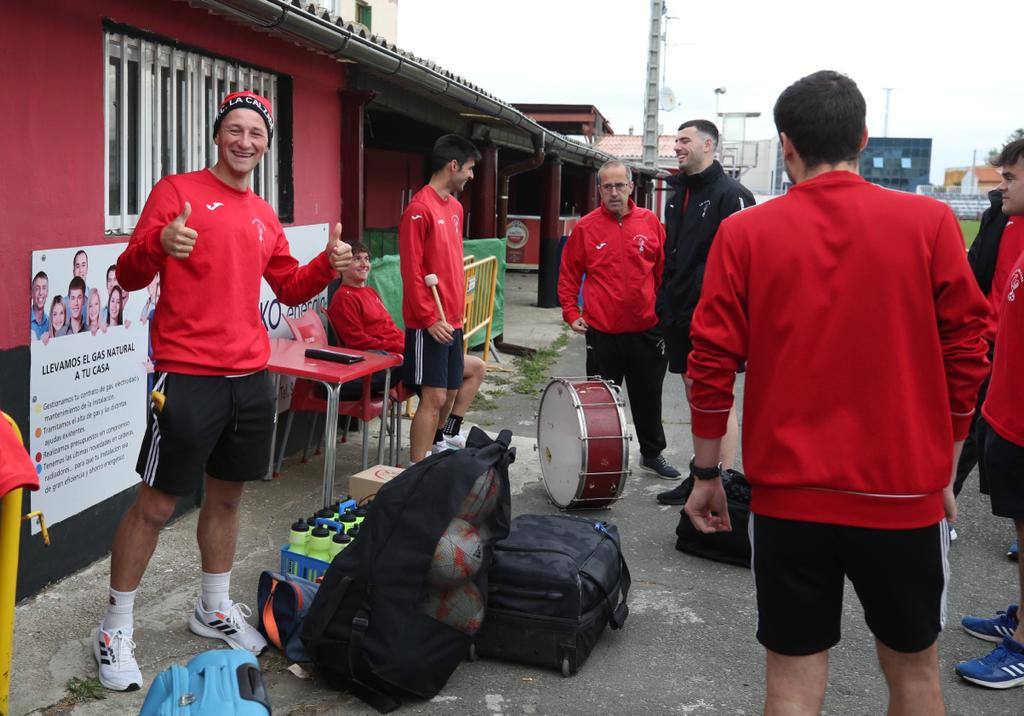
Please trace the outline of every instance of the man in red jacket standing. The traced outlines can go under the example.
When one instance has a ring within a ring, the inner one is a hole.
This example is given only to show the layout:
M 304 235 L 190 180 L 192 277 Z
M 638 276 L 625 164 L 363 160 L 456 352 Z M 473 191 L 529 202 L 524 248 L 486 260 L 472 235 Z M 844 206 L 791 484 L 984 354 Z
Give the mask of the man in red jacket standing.
M 282 302 L 292 306 L 312 298 L 350 262 L 350 247 L 340 240 L 341 225 L 336 225 L 325 251 L 303 267 L 291 256 L 287 240 L 273 208 L 250 189 L 251 175 L 267 150 L 275 124 L 268 100 L 245 90 L 225 97 L 213 122 L 218 158 L 213 168 L 163 178 L 153 187 L 128 245 L 116 264 L 117 283 L 128 291 L 143 289 L 159 274 L 163 289 L 149 328 L 156 374 L 149 422 L 136 468 L 143 480 L 134 504 L 121 520 L 112 548 L 109 608 L 92 643 L 102 685 L 114 690 L 138 690 L 144 683 L 134 655 L 133 610 L 136 591 L 164 526 L 181 496 L 193 494 L 205 478 L 204 500 L 198 517 L 197 536 L 202 565 L 202 590 L 188 623 L 192 632 L 259 654 L 267 643 L 245 619 L 250 610 L 228 597 L 238 527 L 239 505 L 245 482 L 261 478 L 267 470 L 277 400 L 266 368 L 271 346 L 259 312 L 260 281 L 264 277 Z M 227 287 L 213 304 L 209 301 L 210 286 Z
M 406 331 L 402 382 L 420 392 L 420 402 L 410 427 L 410 461 L 420 461 L 432 446 L 442 441 L 442 430 L 436 429 L 441 417 L 451 410 L 464 376 L 462 324 L 465 310 L 465 278 L 462 247 L 463 207 L 455 196 L 473 176 L 473 169 L 481 154 L 470 141 L 456 135 L 444 135 L 435 142 L 431 156 L 432 175 L 429 183 L 414 195 L 402 215 L 399 227 L 400 266 L 403 284 L 403 315 Z M 458 434 L 462 416 L 451 415 L 444 423 L 444 433 Z M 428 275 L 435 278 L 436 297 L 427 282 Z
M 844 578 L 849 577 L 860 599 L 889 689 L 889 714 L 944 714 L 935 641 L 944 623 L 948 573 L 948 519 L 955 519 L 952 485 L 953 470 L 987 366 L 985 336 L 988 307 L 967 265 L 962 234 L 950 209 L 936 200 L 873 186 L 857 175 L 858 155 L 867 142 L 865 100 L 853 81 L 837 72 L 821 71 L 800 79 L 782 93 L 773 109 L 787 171 L 794 183 L 786 195 L 725 219 L 713 243 L 693 327 L 690 361 L 696 486 L 684 509 L 699 530 L 713 532 L 731 529 L 717 462 L 738 364 L 746 359 L 743 446 L 744 466 L 753 490 L 749 527 L 758 611 L 757 639 L 767 648 L 767 714 L 818 714 L 825 697 L 829 649 L 839 641 Z
M 597 173 L 602 205 L 585 216 L 576 225 L 563 251 L 558 286 L 558 293 L 564 319 L 574 331 L 586 335 L 588 375 L 598 375 L 620 385 L 625 378 L 633 418 L 641 451 L 643 469 L 665 479 L 678 479 L 681 475 L 662 455 L 666 442 L 661 417 L 662 387 L 668 361 L 654 306 L 663 271 L 665 231 L 657 217 L 647 209 L 637 207 L 630 197 L 633 187 L 630 169 L 621 162 L 613 160 L 604 164 Z M 584 274 L 582 312 L 577 302 L 581 282 Z
M 992 514 L 1013 520 L 1019 543 L 1024 535 L 1024 425 L 1020 410 L 1024 397 L 1024 386 L 1020 378 L 1024 352 L 1024 258 L 1020 248 L 1024 240 L 1024 139 L 1007 144 L 993 163 L 998 166 L 1003 180 L 997 189 L 1002 192 L 1001 210 L 1009 219 L 1003 232 L 990 295 L 998 320 L 991 378 L 976 432 L 982 481 L 990 496 Z M 999 644 L 989 655 L 957 665 L 956 671 L 964 679 L 989 688 L 1008 688 L 1024 684 L 1024 629 L 1019 614 L 1020 604 L 1024 603 L 1024 561 L 1018 560 L 1020 600 L 993 618 L 966 616 L 961 624 L 971 635 Z M 1010 249 L 1017 256 L 1007 259 L 1005 249 Z

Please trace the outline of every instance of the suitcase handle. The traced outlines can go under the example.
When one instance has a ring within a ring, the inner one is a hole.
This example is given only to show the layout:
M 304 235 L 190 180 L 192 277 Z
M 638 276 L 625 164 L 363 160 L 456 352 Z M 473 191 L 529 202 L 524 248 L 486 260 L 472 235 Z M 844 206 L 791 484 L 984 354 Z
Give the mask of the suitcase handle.
M 609 608 L 609 622 L 613 630 L 621 629 L 629 613 L 627 601 L 628 594 L 631 583 L 631 578 L 629 570 L 621 551 L 621 547 L 617 535 L 615 537 L 602 523 L 598 522 L 594 524 L 595 530 L 599 532 L 614 545 L 618 555 L 620 571 L 619 583 L 620 599 L 618 603 L 614 603 L 612 596 L 607 592 L 599 581 L 587 573 L 583 572 L 598 588 L 602 593 Z

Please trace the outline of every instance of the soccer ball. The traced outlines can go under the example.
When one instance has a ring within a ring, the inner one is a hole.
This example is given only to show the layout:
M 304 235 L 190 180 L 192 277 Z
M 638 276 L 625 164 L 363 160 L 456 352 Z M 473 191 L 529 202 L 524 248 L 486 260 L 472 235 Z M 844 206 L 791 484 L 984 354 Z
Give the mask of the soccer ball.
M 478 526 L 487 519 L 496 507 L 500 491 L 500 482 L 492 467 L 477 479 L 472 488 L 467 494 L 460 507 L 457 516 Z
M 443 590 L 429 585 L 420 604 L 419 612 L 471 636 L 475 634 L 481 627 L 484 615 L 484 605 L 479 591 L 473 583 L 467 582 L 459 587 L 451 590 Z
M 479 570 L 483 559 L 484 545 L 478 530 L 465 520 L 455 516 L 441 537 L 435 549 L 428 574 L 428 582 L 444 589 L 450 589 L 458 586 L 472 578 Z

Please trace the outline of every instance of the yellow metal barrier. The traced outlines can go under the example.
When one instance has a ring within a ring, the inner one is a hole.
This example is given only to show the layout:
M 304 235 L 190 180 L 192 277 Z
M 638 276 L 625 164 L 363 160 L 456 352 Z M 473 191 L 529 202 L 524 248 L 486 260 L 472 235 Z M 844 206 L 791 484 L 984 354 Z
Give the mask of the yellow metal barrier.
M 498 260 L 494 255 L 484 259 L 467 263 L 465 267 L 466 300 L 464 309 L 463 332 L 464 352 L 468 351 L 470 338 L 481 330 L 485 331 L 484 350 L 483 361 L 488 362 L 491 341 L 494 306 L 497 283 Z
M 21 517 L 23 487 L 18 487 L 4 495 L 0 504 L 0 716 L 6 716 L 9 711 L 9 697 L 13 641 L 13 632 L 20 534 L 20 523 L 25 519 L 38 516 L 45 543 L 49 546 L 49 537 L 41 513 L 37 512 Z M 0 415 L 8 421 L 19 441 L 23 441 L 20 430 L 12 418 L 1 411 Z

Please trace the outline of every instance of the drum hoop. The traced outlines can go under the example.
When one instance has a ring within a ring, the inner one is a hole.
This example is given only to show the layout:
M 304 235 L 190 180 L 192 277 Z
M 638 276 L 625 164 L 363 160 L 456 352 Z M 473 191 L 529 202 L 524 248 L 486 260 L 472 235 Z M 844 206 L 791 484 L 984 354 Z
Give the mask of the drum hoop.
M 579 424 L 581 438 L 586 435 L 586 428 L 581 408 L 582 406 L 578 393 L 572 385 L 573 378 L 552 377 L 542 394 L 541 401 L 541 409 L 548 392 L 552 387 L 559 383 L 565 386 L 567 390 L 571 391 L 571 398 Z M 579 500 L 585 481 L 579 480 L 573 497 L 566 506 L 560 505 L 549 489 L 548 482 L 542 468 L 542 484 L 549 499 L 555 506 L 562 510 L 568 509 L 568 506 Z M 581 468 L 585 469 L 586 459 L 586 440 L 580 440 L 581 460 Z M 539 448 L 541 441 L 541 430 L 540 409 L 538 411 L 536 422 L 537 426 L 537 444 Z M 578 380 L 587 380 L 586 377 Z

